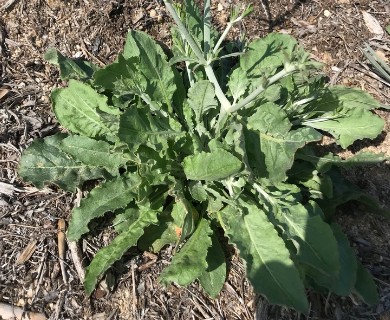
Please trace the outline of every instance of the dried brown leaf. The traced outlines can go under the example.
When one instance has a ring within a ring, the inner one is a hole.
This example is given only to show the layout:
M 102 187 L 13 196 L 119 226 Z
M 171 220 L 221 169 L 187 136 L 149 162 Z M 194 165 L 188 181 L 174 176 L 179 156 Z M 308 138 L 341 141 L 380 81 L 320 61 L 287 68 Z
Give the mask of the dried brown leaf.
M 362 11 L 363 18 L 366 25 L 370 32 L 379 36 L 383 36 L 384 32 L 384 31 L 377 19 L 366 11 Z
M 37 240 L 33 240 L 29 242 L 29 243 L 21 253 L 18 257 L 15 263 L 15 265 L 20 265 L 24 263 L 29 260 L 35 251 L 36 250 L 36 246 Z

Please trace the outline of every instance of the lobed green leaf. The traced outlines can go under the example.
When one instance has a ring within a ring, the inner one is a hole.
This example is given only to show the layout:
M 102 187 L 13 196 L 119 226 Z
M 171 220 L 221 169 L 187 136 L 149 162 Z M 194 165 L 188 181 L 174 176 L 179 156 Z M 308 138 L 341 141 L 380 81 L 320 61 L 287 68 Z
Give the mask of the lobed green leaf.
M 86 270 L 86 273 L 84 283 L 85 289 L 88 295 L 90 295 L 94 289 L 98 280 L 99 276 L 103 274 L 115 261 L 119 260 L 126 251 L 131 247 L 136 245 L 138 240 L 143 234 L 145 228 L 151 224 L 157 223 L 158 212 L 145 208 L 141 208 L 138 212 L 138 216 L 125 232 L 120 233 L 109 245 L 99 250 Z
M 136 197 L 138 189 L 142 182 L 142 180 L 137 174 L 130 174 L 123 177 L 118 177 L 112 180 L 104 182 L 100 186 L 93 189 L 86 198 L 82 199 L 79 207 L 73 209 L 68 231 L 68 239 L 72 241 L 78 240 L 84 233 L 88 232 L 88 225 L 91 220 L 100 216 L 101 216 L 108 211 L 110 211 L 125 207 L 129 203 Z
M 342 114 L 329 115 L 329 119 L 324 118 L 322 121 L 308 121 L 304 123 L 307 126 L 328 132 L 333 136 L 341 147 L 346 148 L 352 144 L 356 140 L 367 138 L 376 138 L 382 131 L 384 124 L 384 120 L 370 111 L 362 108 L 358 108 L 349 110 Z
M 175 254 L 170 265 L 164 269 L 160 276 L 160 282 L 167 286 L 171 283 L 174 282 L 182 286 L 188 285 L 197 278 L 201 276 L 208 267 L 206 259 L 209 247 L 211 246 L 212 242 L 210 237 L 212 233 L 209 223 L 206 219 L 201 219 L 194 233 L 183 246 L 178 253 Z

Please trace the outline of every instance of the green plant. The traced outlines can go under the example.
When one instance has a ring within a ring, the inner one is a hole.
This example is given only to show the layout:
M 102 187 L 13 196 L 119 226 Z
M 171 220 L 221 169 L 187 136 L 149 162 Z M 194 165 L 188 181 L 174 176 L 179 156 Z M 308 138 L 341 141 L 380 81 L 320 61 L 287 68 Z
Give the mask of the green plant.
M 374 50 L 366 43 L 365 42 L 365 46 L 362 51 L 363 53 L 373 66 L 375 70 L 379 75 L 381 77 L 385 80 L 388 85 L 390 85 L 390 66 L 386 64 L 386 62 L 380 58 Z
M 390 86 L 390 67 L 385 61 L 381 59 L 378 55 L 371 47 L 368 43 L 364 43 L 364 48 L 361 49 L 363 53 L 370 62 L 378 75 L 384 79 L 386 84 Z M 387 26 L 386 30 L 389 35 L 390 35 L 390 26 Z
M 246 262 L 247 275 L 256 291 L 266 296 L 271 303 L 287 305 L 303 312 L 309 309 L 304 287 L 326 290 L 342 295 L 356 293 L 369 304 L 378 301 L 375 285 L 368 273 L 358 261 L 346 237 L 332 220 L 336 206 L 350 200 L 360 201 L 378 211 L 374 202 L 353 185 L 342 179 L 338 168 L 352 165 L 376 163 L 384 160 L 383 156 L 363 152 L 345 161 L 330 153 L 324 156 L 316 156 L 317 143 L 325 133 L 333 136 L 338 144 L 345 148 L 358 139 L 377 137 L 385 122 L 369 110 L 380 106 L 370 95 L 359 90 L 325 86 L 324 77 L 318 72 L 319 64 L 310 60 L 309 55 L 289 35 L 273 33 L 246 46 L 241 42 L 223 43 L 231 26 L 250 12 L 250 8 L 233 10 L 230 22 L 221 37 L 210 25 L 210 1 L 206 0 L 203 17 L 191 0 L 175 8 L 169 0 L 164 3 L 177 24 L 172 30 L 173 42 L 170 61 L 159 46 L 145 32 L 129 31 L 124 49 L 115 62 L 101 69 L 87 62 L 70 60 L 53 49 L 46 54 L 46 59 L 59 65 L 61 77 L 69 81 L 68 87 L 54 90 L 51 97 L 56 118 L 69 131 L 34 141 L 21 158 L 19 174 L 39 187 L 51 182 L 72 193 L 86 181 L 99 179 L 100 183 L 82 199 L 79 207 L 73 208 L 67 236 L 71 240 L 78 240 L 89 231 L 90 221 L 109 212 L 114 212 L 113 225 L 118 235 L 108 246 L 99 250 L 86 270 L 85 289 L 90 295 L 102 274 L 132 246 L 157 252 L 168 244 L 176 244 L 176 252 L 170 265 L 162 272 L 160 279 L 163 284 L 177 283 L 184 286 L 197 279 L 206 292 L 215 298 L 224 285 L 226 274 L 225 252 L 220 242 L 223 233 L 238 249 L 240 257 Z

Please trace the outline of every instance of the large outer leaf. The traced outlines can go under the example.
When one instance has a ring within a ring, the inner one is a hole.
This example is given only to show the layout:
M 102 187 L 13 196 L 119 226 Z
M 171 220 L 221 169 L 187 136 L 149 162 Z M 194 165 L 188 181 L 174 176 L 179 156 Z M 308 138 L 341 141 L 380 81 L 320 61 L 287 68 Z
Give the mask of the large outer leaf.
M 239 172 L 242 166 L 242 164 L 240 160 L 225 150 L 220 149 L 214 151 L 210 153 L 202 152 L 198 154 L 186 157 L 183 162 L 184 171 L 188 179 L 193 180 L 203 180 L 210 181 L 222 179 Z
M 86 273 L 84 283 L 87 294 L 91 294 L 95 287 L 99 276 L 105 272 L 113 263 L 122 257 L 122 256 L 130 247 L 135 246 L 139 238 L 143 235 L 144 229 L 148 226 L 157 222 L 158 212 L 145 208 L 141 208 L 139 212 L 138 218 L 130 225 L 126 231 L 121 233 L 107 246 L 99 250 L 88 267 Z
M 208 249 L 211 245 L 212 242 L 210 236 L 212 233 L 209 223 L 206 219 L 202 219 L 199 223 L 195 231 L 186 243 L 175 256 L 174 256 L 170 265 L 164 269 L 160 276 L 160 280 L 163 284 L 168 285 L 172 282 L 177 283 L 182 286 L 186 286 L 200 276 L 201 276 L 208 266 L 206 260 Z
M 384 153 L 375 153 L 367 151 L 363 151 L 356 154 L 346 159 L 343 159 L 340 157 L 331 153 L 328 154 L 321 157 L 316 155 L 313 150 L 309 149 L 303 149 L 302 152 L 298 152 L 296 155 L 296 159 L 300 159 L 304 160 L 313 164 L 319 172 L 324 173 L 331 169 L 333 166 L 345 168 L 349 168 L 359 166 L 365 166 L 376 165 L 381 163 L 389 159 L 389 157 L 386 157 Z
M 195 85 L 188 90 L 188 105 L 193 109 L 196 118 L 196 122 L 199 123 L 204 115 L 205 115 L 207 110 L 216 108 L 218 104 L 215 98 L 215 93 L 213 85 L 207 80 L 203 80 L 195 83 Z
M 113 151 L 113 147 L 105 141 L 100 141 L 90 138 L 82 136 L 70 136 L 62 140 L 60 145 L 61 149 L 76 159 L 87 165 L 103 167 L 113 175 L 119 175 L 119 168 L 125 165 L 130 159 L 130 157 L 125 155 L 121 152 L 117 152 Z
M 322 113 L 326 112 L 333 111 L 340 108 L 355 109 L 364 109 L 369 110 L 381 107 L 380 106 L 380 102 L 375 99 L 368 93 L 358 89 L 354 88 L 350 88 L 339 86 L 334 86 L 326 89 L 324 93 L 310 105 L 310 110 Z
M 147 142 L 151 142 L 152 144 L 165 143 L 167 139 L 173 139 L 183 135 L 183 133 L 172 129 L 167 119 L 158 116 L 154 116 L 149 112 L 133 107 L 125 111 L 120 120 L 119 136 L 121 140 L 130 146 L 144 144 Z
M 59 147 L 66 135 L 57 134 L 52 136 L 36 140 L 24 151 L 19 164 L 19 174 L 22 178 L 35 184 L 38 188 L 42 188 L 47 183 L 53 183 L 65 190 L 72 192 L 86 180 L 91 180 L 103 177 L 107 175 L 105 170 L 93 164 L 87 165 L 71 158 L 71 157 L 62 151 Z
M 336 276 L 319 272 L 319 270 L 310 266 L 306 268 L 306 275 L 322 288 L 326 288 L 340 296 L 347 296 L 351 294 L 354 288 L 357 275 L 357 259 L 354 250 L 350 247 L 349 242 L 346 236 L 338 225 L 334 224 L 331 226 L 334 235 L 337 241 L 338 250 L 338 258 L 339 262 L 337 263 L 340 267 L 338 274 Z M 324 242 L 324 246 L 326 246 L 328 242 Z
M 340 264 L 340 270 L 338 278 L 333 287 L 329 288 L 338 295 L 345 296 L 349 295 L 352 291 L 354 287 L 356 281 L 357 275 L 357 261 L 355 252 L 350 246 L 349 241 L 347 237 L 342 231 L 339 225 L 333 224 L 332 229 L 335 236 L 338 244 L 338 248 Z
M 156 101 L 163 101 L 170 109 L 173 95 L 176 90 L 175 77 L 171 67 L 167 61 L 163 51 L 159 45 L 145 33 L 137 31 L 129 31 L 124 49 L 124 58 L 139 57 L 139 64 L 138 68 L 150 82 L 148 85 L 147 93 Z
M 53 101 L 53 108 L 56 116 L 61 124 L 72 132 L 91 137 L 115 136 L 118 124 L 118 118 L 116 117 L 120 112 L 107 105 L 107 97 L 99 94 L 92 88 L 88 85 L 75 80 L 70 80 L 68 88 L 53 90 L 51 97 Z
M 300 262 L 310 265 L 315 268 L 317 272 L 326 274 L 333 278 L 337 278 L 340 269 L 339 260 L 339 255 L 337 242 L 329 225 L 325 223 L 320 215 L 310 216 L 305 207 L 300 204 L 283 204 L 281 203 L 276 217 L 281 223 L 285 225 L 287 234 L 297 243 L 297 254 Z
M 317 131 L 306 128 L 301 128 L 290 131 L 291 125 L 285 112 L 276 105 L 272 103 L 266 103 L 258 108 L 256 112 L 248 120 L 248 128 L 257 130 L 256 131 L 250 130 L 245 131 L 245 139 L 246 149 L 248 153 L 248 160 L 252 169 L 258 176 L 267 178 L 274 182 L 279 182 L 286 179 L 286 172 L 293 164 L 295 152 L 309 142 L 319 140 L 322 136 Z
M 370 138 L 376 138 L 381 132 L 384 126 L 385 121 L 370 111 L 362 108 L 357 108 L 355 109 L 347 110 L 345 114 L 334 114 L 338 118 L 321 121 L 308 121 L 304 123 L 305 125 L 328 132 L 335 137 L 337 142 L 341 147 L 346 148 L 352 144 L 355 141 L 359 139 Z
M 370 305 L 374 305 L 378 303 L 379 297 L 375 283 L 372 278 L 370 274 L 362 264 L 358 260 L 357 269 L 357 277 L 354 291 L 362 298 L 364 302 Z
M 226 266 L 225 255 L 221 245 L 215 232 L 211 235 L 212 244 L 209 248 L 206 260 L 208 265 L 207 270 L 202 273 L 198 278 L 201 285 L 208 295 L 215 299 L 222 289 L 224 285 L 226 278 L 226 272 L 227 274 Z
M 305 293 L 303 284 L 298 271 L 293 262 L 282 238 L 280 238 L 273 225 L 268 219 L 265 213 L 256 206 L 246 202 L 244 212 L 240 213 L 231 206 L 226 207 L 223 211 L 218 214 L 223 227 L 231 243 L 235 244 L 239 250 L 239 254 L 242 259 L 246 261 L 247 276 L 256 291 L 266 296 L 270 303 L 286 305 L 302 312 L 307 312 L 308 308 L 308 302 Z
M 82 199 L 79 207 L 73 209 L 71 219 L 69 225 L 68 236 L 69 240 L 74 241 L 79 239 L 83 233 L 88 232 L 88 225 L 91 220 L 102 215 L 108 211 L 115 210 L 124 207 L 133 200 L 136 195 L 137 190 L 142 181 L 138 175 L 133 174 L 125 177 L 119 177 L 113 180 L 103 183 L 91 191 L 86 198 Z

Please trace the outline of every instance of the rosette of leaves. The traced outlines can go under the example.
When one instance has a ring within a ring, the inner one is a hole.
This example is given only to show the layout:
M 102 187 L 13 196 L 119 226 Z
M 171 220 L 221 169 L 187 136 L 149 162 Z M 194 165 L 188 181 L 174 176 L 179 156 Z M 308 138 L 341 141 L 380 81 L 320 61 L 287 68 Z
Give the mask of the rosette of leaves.
M 223 235 L 235 246 L 246 266 L 247 276 L 256 291 L 264 295 L 271 303 L 285 305 L 306 313 L 309 307 L 304 287 L 330 291 L 343 296 L 355 293 L 368 303 L 377 302 L 376 288 L 369 274 L 358 261 L 346 237 L 332 220 L 336 206 L 350 200 L 362 201 L 374 210 L 376 204 L 358 189 L 342 179 L 338 167 L 383 162 L 383 156 L 363 153 L 344 161 L 334 154 L 317 156 L 315 145 L 325 135 L 333 136 L 336 142 L 345 148 L 358 139 L 375 138 L 383 129 L 384 121 L 370 110 L 380 106 L 370 95 L 359 90 L 340 87 L 327 87 L 318 70 L 321 66 L 312 61 L 292 36 L 274 33 L 246 44 L 223 41 L 231 26 L 242 19 L 249 11 L 234 10 L 226 31 L 221 36 L 210 26 L 210 12 L 201 15 L 192 1 L 186 1 L 179 7 L 165 2 L 177 25 L 173 29 L 173 48 L 168 54 L 146 33 L 129 31 L 123 51 L 113 63 L 103 68 L 64 57 L 54 49 L 45 54 L 48 61 L 59 65 L 61 78 L 69 81 L 66 88 L 55 89 L 51 95 L 54 112 L 60 124 L 69 131 L 34 141 L 24 152 L 20 162 L 19 175 L 39 187 L 52 183 L 67 191 L 74 192 L 86 181 L 93 180 L 100 182 L 72 209 L 67 238 L 75 242 L 88 233 L 91 221 L 110 212 L 116 217 L 113 222 L 117 235 L 111 243 L 97 252 L 87 269 L 84 283 L 87 294 L 91 294 L 100 278 L 128 249 L 135 246 L 157 252 L 167 245 L 176 245 L 176 251 L 169 266 L 160 275 L 160 282 L 167 285 L 173 282 L 185 286 L 196 280 L 210 296 L 216 297 L 224 285 L 227 272 Z

